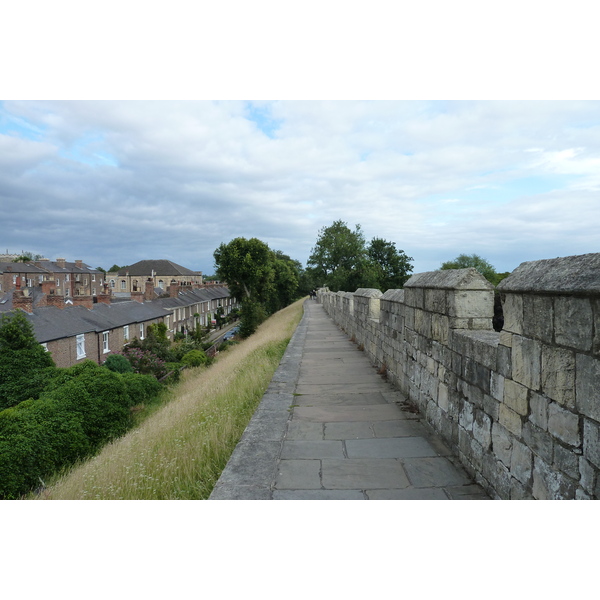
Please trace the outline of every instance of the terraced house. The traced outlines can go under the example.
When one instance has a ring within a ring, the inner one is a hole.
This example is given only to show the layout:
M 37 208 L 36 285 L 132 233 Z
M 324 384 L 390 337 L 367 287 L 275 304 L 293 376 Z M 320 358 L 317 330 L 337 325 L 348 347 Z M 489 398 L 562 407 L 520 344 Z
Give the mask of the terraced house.
M 214 323 L 217 314 L 227 315 L 238 305 L 226 286 L 204 286 L 183 276 L 182 284 L 173 278 L 172 283 L 163 289 L 155 286 L 155 279 L 150 277 L 143 281 L 143 292 L 139 279 L 135 290 L 128 293 L 113 294 L 108 282 L 103 281 L 103 273 L 75 263 L 61 265 L 57 260 L 53 270 L 42 268 L 30 263 L 12 263 L 1 266 L 3 288 L 0 292 L 0 313 L 23 309 L 33 327 L 36 338 L 51 353 L 58 367 L 67 367 L 89 358 L 101 365 L 110 353 L 119 352 L 125 343 L 135 338 L 144 339 L 149 325 L 164 322 L 167 326 L 169 338 L 173 339 L 176 333 L 190 331 L 198 325 L 205 327 Z M 76 277 L 64 278 L 67 273 Z M 155 263 L 168 261 L 141 261 Z

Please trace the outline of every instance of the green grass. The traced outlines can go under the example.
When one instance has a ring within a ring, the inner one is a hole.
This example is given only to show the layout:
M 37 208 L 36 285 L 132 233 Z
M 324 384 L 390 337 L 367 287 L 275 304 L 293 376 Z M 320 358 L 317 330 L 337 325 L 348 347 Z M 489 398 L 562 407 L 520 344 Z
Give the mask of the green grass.
M 190 369 L 182 375 L 182 380 L 172 388 L 170 400 L 136 428 L 104 448 L 97 456 L 74 468 L 51 484 L 39 499 L 204 499 L 208 497 L 268 386 L 302 314 L 302 300 L 271 316 L 250 338 L 220 354 L 209 368 Z

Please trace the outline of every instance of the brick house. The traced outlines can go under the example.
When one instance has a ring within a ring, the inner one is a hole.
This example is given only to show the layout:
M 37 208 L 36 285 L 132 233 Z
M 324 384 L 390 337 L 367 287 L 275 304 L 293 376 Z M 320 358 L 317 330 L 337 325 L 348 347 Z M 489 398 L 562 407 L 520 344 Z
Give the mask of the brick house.
M 147 281 L 151 280 L 155 288 L 165 291 L 173 283 L 185 286 L 202 286 L 202 273 L 190 270 L 169 260 L 143 260 L 115 272 L 109 272 L 106 277 L 113 294 L 117 295 L 135 292 L 143 292 Z

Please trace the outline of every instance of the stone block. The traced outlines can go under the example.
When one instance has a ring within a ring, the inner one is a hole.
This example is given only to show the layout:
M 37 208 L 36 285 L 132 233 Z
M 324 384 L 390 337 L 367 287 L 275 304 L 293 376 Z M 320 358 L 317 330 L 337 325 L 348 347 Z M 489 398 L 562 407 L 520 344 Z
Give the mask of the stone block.
M 440 382 L 438 388 L 438 405 L 443 412 L 448 413 L 448 387 L 444 383 Z
M 560 404 L 572 410 L 575 406 L 575 357 L 573 352 L 566 349 L 544 345 L 542 348 L 542 375 L 541 388 L 543 393 L 548 397 Z
M 531 389 L 536 390 L 540 389 L 541 377 L 541 343 L 535 340 L 517 335 L 513 336 L 512 357 L 512 379 L 517 382 Z
M 432 312 L 440 313 L 446 315 L 448 311 L 446 292 L 444 289 L 436 289 L 432 288 L 430 289 L 425 289 L 424 294 L 425 309 Z
M 569 411 L 562 408 L 557 404 L 553 402 L 548 405 L 548 432 L 552 435 L 565 443 L 578 448 L 581 444 L 579 432 L 579 416 Z
M 493 453 L 497 459 L 501 461 L 506 467 L 510 467 L 514 437 L 510 433 L 510 432 L 496 422 L 493 422 L 491 433 L 492 439 L 492 447 Z
M 548 464 L 538 457 L 534 457 L 533 480 L 533 494 L 534 498 L 542 500 L 563 499 L 574 499 L 575 495 L 576 485 L 573 480 L 561 473 L 553 469 Z
M 531 450 L 525 445 L 515 440 L 513 444 L 510 467 L 511 475 L 523 484 L 529 485 L 532 474 L 532 470 L 533 456 Z
M 538 393 L 532 392 L 530 396 L 530 412 L 529 419 L 534 425 L 546 431 L 548 427 L 548 408 L 549 400 Z
M 507 332 L 522 335 L 523 333 L 523 297 L 518 294 L 506 294 L 504 297 L 503 304 L 504 324 L 503 329 Z
M 523 295 L 523 331 L 525 336 L 539 340 L 548 343 L 552 343 L 553 325 L 553 316 L 554 312 L 552 298 L 548 296 L 530 295 Z
M 581 354 L 577 354 L 576 361 L 576 406 L 579 412 L 588 417 L 596 421 L 600 422 L 600 359 L 590 356 Z
M 507 378 L 512 378 L 512 348 L 504 346 L 498 346 L 497 363 L 496 367 L 496 371 L 503 376 Z
M 598 474 L 598 470 L 594 468 L 587 459 L 582 456 L 579 456 L 579 466 L 580 478 L 579 483 L 588 494 L 593 494 L 595 482 Z
M 474 414 L 473 416 L 473 406 L 470 402 L 464 401 L 460 411 L 459 418 L 459 423 L 465 430 L 470 432 L 472 431 Z
M 600 469 L 600 426 L 596 423 L 587 419 L 584 419 L 583 432 L 583 456 L 596 467 Z
M 434 340 L 442 344 L 446 345 L 448 344 L 449 330 L 450 327 L 449 318 L 445 315 L 433 313 L 431 316 L 431 335 Z
M 499 408 L 499 423 L 515 435 L 520 437 L 522 432 L 522 423 L 521 416 L 503 403 Z
M 448 292 L 448 313 L 450 317 L 467 318 L 487 318 L 491 319 L 493 316 L 494 290 L 457 290 Z
M 590 300 L 586 298 L 568 297 L 558 297 L 554 299 L 555 317 L 555 343 L 584 351 L 591 351 L 592 347 L 592 327 L 593 319 L 592 306 Z
M 483 395 L 483 409 L 486 414 L 489 415 L 492 421 L 497 421 L 499 417 L 499 410 L 500 402 L 491 396 L 487 395 Z
M 489 416 L 481 410 L 477 409 L 474 412 L 474 418 L 472 426 L 473 437 L 481 446 L 486 452 L 489 448 L 491 443 L 491 432 L 492 422 Z
M 579 462 L 580 456 L 575 453 L 572 449 L 566 448 L 559 444 L 554 444 L 554 457 L 553 468 L 565 474 L 576 481 L 580 481 Z
M 512 346 L 512 338 L 514 334 L 510 332 L 503 330 L 499 333 L 499 345 L 505 346 L 511 348 Z
M 504 388 L 505 378 L 500 374 L 495 372 L 491 372 L 490 377 L 490 393 L 493 398 L 499 401 L 502 401 L 504 397 Z
M 544 459 L 547 463 L 551 464 L 553 459 L 553 447 L 554 445 L 552 437 L 545 431 L 537 427 L 530 422 L 526 422 L 523 426 L 522 433 L 523 440 L 527 446 L 531 449 L 533 453 Z
M 504 402 L 506 406 L 520 415 L 525 416 L 528 414 L 528 391 L 527 387 L 506 378 L 504 385 Z

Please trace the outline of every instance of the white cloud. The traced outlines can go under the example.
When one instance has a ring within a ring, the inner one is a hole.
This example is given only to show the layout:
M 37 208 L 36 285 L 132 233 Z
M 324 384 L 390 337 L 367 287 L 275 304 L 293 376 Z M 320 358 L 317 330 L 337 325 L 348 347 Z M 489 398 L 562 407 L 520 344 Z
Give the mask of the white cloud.
M 590 193 L 599 186 L 600 128 L 597 103 L 512 102 L 275 102 L 271 103 L 215 102 L 7 102 L 4 111 L 41 134 L 38 142 L 14 132 L 0 136 L 1 158 L 8 166 L 0 180 L 6 245 L 24 248 L 22 221 L 27 216 L 29 238 L 48 255 L 72 255 L 107 266 L 163 256 L 194 268 L 213 271 L 212 251 L 235 236 L 257 237 L 305 263 L 320 228 L 340 218 L 352 227 L 360 222 L 368 239 L 375 236 L 386 238 L 415 258 L 415 269 L 429 270 L 462 252 L 478 252 L 503 269 L 512 269 L 535 252 L 554 252 L 558 246 L 568 253 L 597 250 L 598 223 Z M 261 129 L 270 123 L 265 118 L 278 124 L 270 137 Z M 558 175 L 567 178 L 544 186 L 545 178 Z M 527 178 L 529 188 L 518 183 Z

